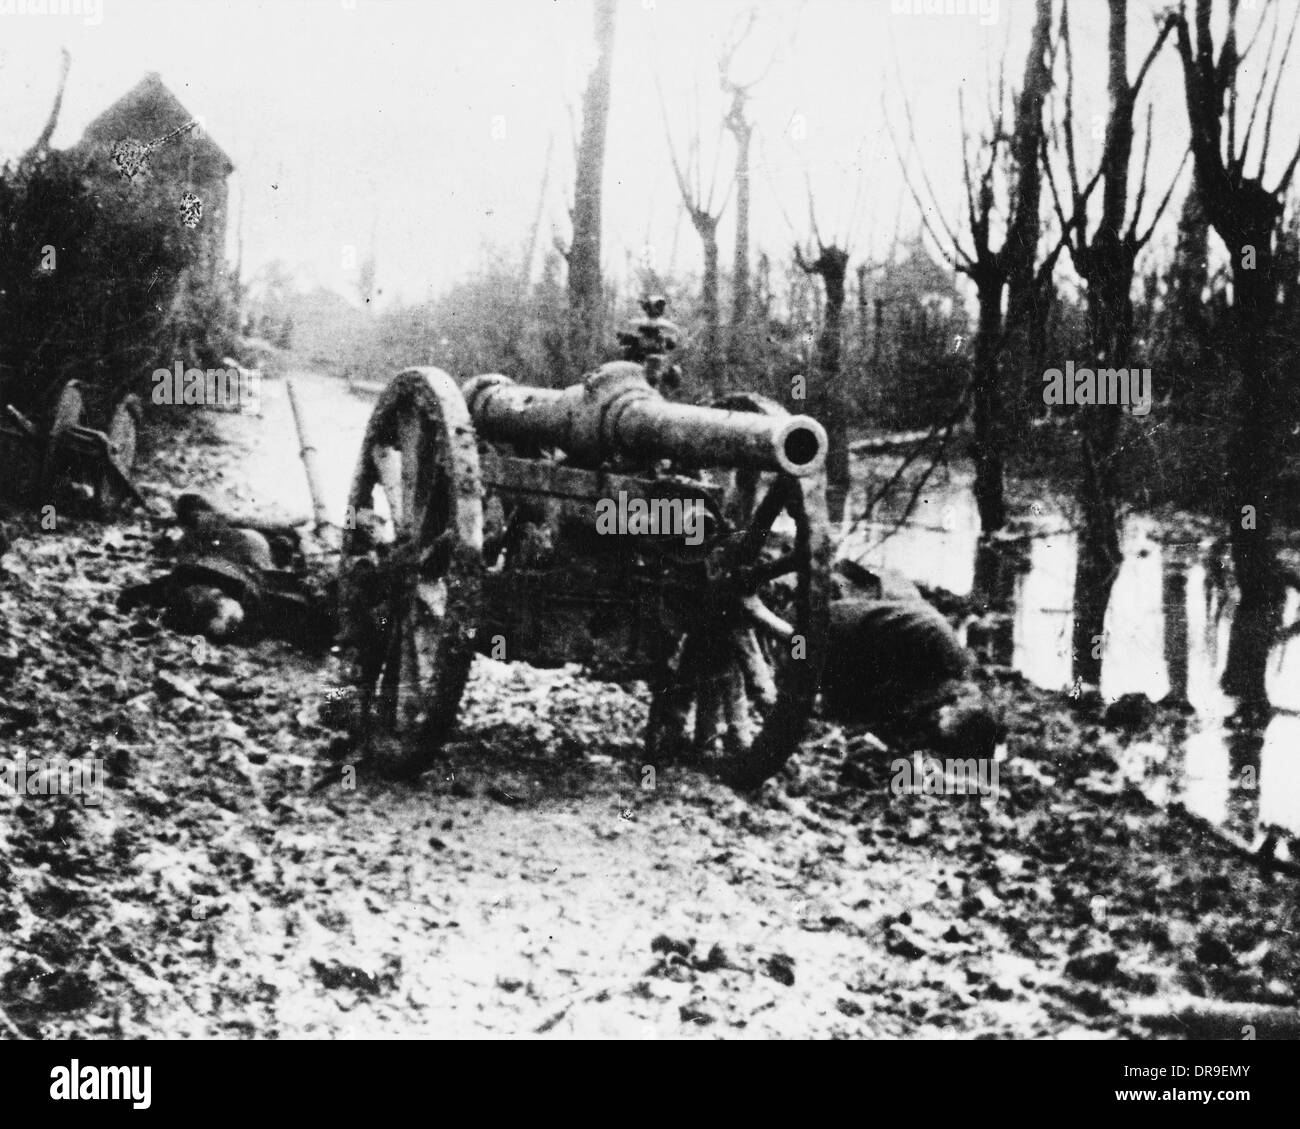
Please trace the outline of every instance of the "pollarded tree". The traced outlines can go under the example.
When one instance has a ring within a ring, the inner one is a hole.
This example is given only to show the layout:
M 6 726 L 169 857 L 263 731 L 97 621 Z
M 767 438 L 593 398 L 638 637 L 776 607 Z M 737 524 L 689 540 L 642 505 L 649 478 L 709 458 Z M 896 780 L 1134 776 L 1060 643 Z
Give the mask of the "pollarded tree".
M 1172 15 L 1183 76 L 1197 182 L 1208 220 L 1229 251 L 1233 284 L 1233 348 L 1239 373 L 1235 417 L 1228 445 L 1227 488 L 1224 507 L 1240 599 L 1233 623 L 1223 688 L 1248 708 L 1267 706 L 1265 676 L 1267 657 L 1278 632 L 1285 589 L 1273 542 L 1276 478 L 1284 416 L 1272 340 L 1277 304 L 1278 283 L 1275 241 L 1279 233 L 1285 195 L 1300 158 L 1298 146 L 1272 189 L 1264 181 L 1279 90 L 1297 25 L 1293 16 L 1276 68 L 1272 59 L 1281 19 L 1277 3 L 1268 4 L 1248 45 L 1240 51 L 1237 36 L 1238 0 L 1228 0 L 1222 46 L 1216 51 L 1213 29 L 1214 0 L 1195 0 L 1194 26 L 1189 26 L 1185 5 Z M 1271 16 L 1273 29 L 1244 132 L 1238 134 L 1238 105 L 1249 97 L 1239 89 L 1243 64 Z M 1261 107 L 1264 111 L 1253 173 L 1246 171 Z
M 1039 157 L 1044 137 L 1044 102 L 1052 84 L 1051 51 L 1051 0 L 1035 0 L 1035 14 L 1021 88 L 1015 100 L 1013 129 L 1006 130 L 1003 82 L 999 80 L 989 133 L 981 146 L 988 160 L 977 170 L 968 152 L 968 138 L 963 130 L 963 166 L 971 250 L 967 250 L 935 204 L 945 237 L 941 239 L 930 222 L 927 208 L 912 182 L 896 141 L 907 184 L 926 230 L 947 262 L 972 280 L 976 290 L 979 312 L 973 350 L 972 387 L 976 499 L 983 533 L 990 534 L 1005 526 L 1007 516 L 1004 492 L 1005 430 L 1003 358 L 1009 333 L 1031 316 L 1059 253 L 1060 245 L 1036 268 L 1040 230 L 1041 169 Z M 1004 168 L 1006 202 L 999 207 L 998 168 Z M 995 219 L 1001 215 L 1002 243 L 995 248 Z M 912 149 L 916 147 L 916 129 L 907 107 Z M 933 202 L 934 190 L 926 177 L 926 186 Z
M 805 256 L 797 243 L 794 248 L 795 264 L 806 274 L 821 279 L 825 298 L 816 346 L 814 379 L 808 391 L 808 411 L 826 427 L 828 442 L 826 472 L 832 505 L 832 515 L 838 517 L 836 503 L 842 505 L 850 487 L 850 471 L 847 418 L 848 405 L 843 386 L 842 345 L 843 319 L 849 251 L 833 238 L 829 245 L 823 242 L 817 227 L 810 196 L 810 217 L 817 253 L 815 260 Z
M 715 211 L 721 146 L 716 147 L 711 177 L 706 191 L 703 181 L 700 131 L 697 127 L 689 143 L 685 168 L 679 160 L 673 142 L 663 95 L 659 90 L 660 104 L 669 156 L 684 208 L 702 243 L 704 267 L 701 285 L 700 314 L 703 324 L 701 351 L 703 362 L 702 373 L 706 387 L 715 395 L 722 391 L 721 320 L 719 294 L 719 254 L 717 227 L 731 197 L 734 180 L 728 180 L 725 192 Z
M 731 323 L 735 332 L 745 325 L 748 319 L 751 296 L 749 257 L 751 183 L 751 148 L 755 126 L 746 111 L 752 90 L 768 73 L 776 56 L 772 55 L 761 73 L 747 82 L 740 82 L 733 72 L 735 56 L 752 32 L 757 19 L 757 7 L 751 7 L 745 15 L 743 24 L 728 41 L 718 60 L 719 80 L 723 93 L 731 100 L 723 123 L 735 140 L 736 232 L 733 258 Z
M 1134 111 L 1143 82 L 1173 26 L 1164 19 L 1132 82 L 1128 75 L 1128 0 L 1109 0 L 1108 71 L 1108 115 L 1099 170 L 1102 204 L 1098 225 L 1089 230 L 1088 191 L 1081 185 L 1075 146 L 1073 49 L 1069 31 L 1069 1 L 1064 0 L 1061 17 L 1061 38 L 1067 74 L 1061 125 L 1070 188 L 1070 218 L 1062 206 L 1049 161 L 1044 162 L 1055 208 L 1075 267 L 1086 286 L 1090 364 L 1098 370 L 1130 365 L 1134 315 L 1132 288 L 1136 258 L 1150 238 L 1172 192 L 1172 183 L 1145 232 L 1139 233 L 1141 210 L 1146 193 L 1151 142 L 1151 116 L 1148 111 L 1146 143 L 1133 212 L 1129 218 L 1130 167 L 1134 140 Z M 1091 684 L 1100 683 L 1101 655 L 1094 641 L 1103 633 L 1105 613 L 1121 561 L 1117 515 L 1120 493 L 1115 460 L 1121 417 L 1118 405 L 1094 405 L 1079 413 L 1081 472 L 1078 490 L 1083 520 L 1075 578 L 1073 649 L 1075 676 Z

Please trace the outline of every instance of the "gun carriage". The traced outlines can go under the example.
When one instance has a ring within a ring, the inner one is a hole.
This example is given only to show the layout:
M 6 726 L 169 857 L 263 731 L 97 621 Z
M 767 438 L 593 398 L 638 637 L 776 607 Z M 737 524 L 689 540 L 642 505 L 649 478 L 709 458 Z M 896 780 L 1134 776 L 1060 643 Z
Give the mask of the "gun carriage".
M 81 481 L 91 487 L 96 511 L 105 518 L 124 505 L 144 503 L 129 479 L 137 457 L 138 427 L 141 415 L 139 398 L 125 385 L 94 379 L 61 378 L 48 388 L 39 382 L 17 379 L 16 370 L 0 368 L 0 474 L 7 490 L 32 505 L 46 505 L 54 501 L 56 484 L 61 480 Z
M 404 370 L 382 392 L 369 422 L 349 501 L 339 576 L 341 639 L 357 689 L 358 718 L 371 754 L 399 775 L 426 769 L 452 730 L 474 653 L 546 667 L 576 662 L 605 679 L 646 681 L 652 693 L 645 752 L 649 762 L 701 757 L 738 786 L 753 786 L 781 769 L 805 731 L 820 679 L 828 622 L 830 545 L 823 470 L 827 438 L 821 425 L 761 397 L 738 393 L 708 407 L 670 401 L 658 390 L 678 375 L 666 358 L 676 339 L 660 300 L 645 303 L 648 318 L 623 339 L 625 360 L 610 362 L 563 391 L 521 385 L 498 373 L 474 377 L 462 385 L 435 367 Z M 610 528 L 614 511 L 647 519 Z

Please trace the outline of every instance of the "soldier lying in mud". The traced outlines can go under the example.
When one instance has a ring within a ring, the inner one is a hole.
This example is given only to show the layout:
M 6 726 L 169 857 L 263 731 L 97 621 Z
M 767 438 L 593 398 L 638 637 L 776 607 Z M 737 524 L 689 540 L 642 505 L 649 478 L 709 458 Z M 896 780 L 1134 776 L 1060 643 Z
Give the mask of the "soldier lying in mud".
M 909 580 L 887 570 L 874 572 L 849 560 L 836 564 L 836 597 L 831 604 L 827 657 L 821 684 L 823 710 L 827 717 L 864 724 L 886 742 L 927 745 L 939 751 L 977 757 L 990 756 L 1006 731 L 969 679 L 973 660 L 947 621 Z
M 270 635 L 313 650 L 329 647 L 334 631 L 333 601 L 312 590 L 293 574 L 277 566 L 288 562 L 296 534 L 291 527 L 267 526 L 259 528 L 230 519 L 202 494 L 181 494 L 175 505 L 175 524 L 183 533 L 176 549 L 176 563 L 170 572 L 152 582 L 126 589 L 117 603 L 123 611 L 143 604 L 164 608 L 164 625 L 183 634 L 202 635 L 217 641 Z

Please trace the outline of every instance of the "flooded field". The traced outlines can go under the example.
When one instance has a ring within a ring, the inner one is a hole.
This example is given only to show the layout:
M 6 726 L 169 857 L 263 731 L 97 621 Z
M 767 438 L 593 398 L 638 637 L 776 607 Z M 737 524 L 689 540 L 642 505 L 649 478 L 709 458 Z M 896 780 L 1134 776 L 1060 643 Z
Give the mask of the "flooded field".
M 1167 696 L 1187 701 L 1192 709 L 1185 721 L 1151 741 L 1129 745 L 1132 776 L 1156 802 L 1181 802 L 1191 811 L 1250 838 L 1261 824 L 1300 834 L 1300 646 L 1294 638 L 1278 645 L 1269 662 L 1268 691 L 1278 711 L 1264 730 L 1240 729 L 1232 723 L 1233 703 L 1219 688 L 1237 596 L 1223 573 L 1229 566 L 1213 525 L 1184 515 L 1168 522 L 1135 513 L 1124 521 L 1121 542 L 1124 560 L 1112 592 L 1102 647 L 1101 694 L 1110 702 L 1127 693 L 1143 693 L 1156 702 Z M 1033 532 L 1025 541 L 1027 560 L 1014 581 L 1012 666 L 1046 690 L 1072 688 L 1072 604 L 1077 544 L 1067 501 L 1044 494 L 1021 508 L 1032 517 Z M 927 487 L 910 518 L 900 527 L 886 504 L 853 534 L 842 551 L 867 562 L 896 569 L 918 582 L 963 596 L 972 593 L 980 522 L 968 478 L 959 470 Z M 1283 622 L 1292 623 L 1300 612 L 1300 598 L 1290 594 Z

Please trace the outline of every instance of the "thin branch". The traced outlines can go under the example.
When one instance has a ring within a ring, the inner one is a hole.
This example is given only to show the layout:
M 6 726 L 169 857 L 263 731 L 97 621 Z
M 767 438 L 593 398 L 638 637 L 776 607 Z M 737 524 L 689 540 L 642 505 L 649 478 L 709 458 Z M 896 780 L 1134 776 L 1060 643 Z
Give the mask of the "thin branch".
M 1150 225 L 1145 233 L 1136 241 L 1136 246 L 1139 250 L 1148 243 L 1170 200 L 1175 187 L 1178 182 L 1192 152 L 1190 145 L 1185 151 L 1179 166 L 1157 208 Z M 1133 225 L 1130 229 L 1130 236 L 1136 225 L 1137 219 L 1135 215 Z
M 1147 108 L 1146 137 L 1141 174 L 1133 214 L 1133 223 L 1134 227 L 1139 222 L 1147 190 L 1150 155 L 1151 153 L 1153 129 L 1152 125 L 1153 111 L 1153 105 L 1149 102 Z
M 1135 100 L 1138 95 L 1148 72 L 1163 46 L 1166 39 L 1176 26 L 1173 17 L 1167 17 L 1162 22 L 1161 28 L 1156 40 L 1144 60 L 1134 81 L 1130 87 L 1130 94 Z
M 1081 197 L 1073 129 L 1074 109 L 1074 76 L 1072 38 L 1070 34 L 1068 18 L 1068 3 L 1062 8 L 1061 28 L 1060 35 L 1063 47 L 1067 79 L 1065 93 L 1065 105 L 1062 126 L 1065 142 L 1066 156 L 1075 213 L 1078 212 Z
M 1288 189 L 1293 175 L 1300 159 L 1300 144 L 1297 149 L 1291 160 L 1287 166 L 1279 183 L 1274 190 L 1274 195 L 1280 197 L 1284 195 Z
M 728 178 L 727 189 L 723 199 L 717 211 L 715 219 L 719 220 L 724 215 L 736 186 L 736 177 L 733 175 Z
M 721 160 L 723 135 L 726 129 L 725 122 L 720 120 L 718 127 L 718 136 L 715 148 L 715 159 L 711 175 L 709 193 L 705 206 L 707 210 L 712 211 L 712 204 L 717 185 L 718 172 Z M 725 200 L 723 209 L 719 209 L 719 217 L 725 208 Z M 728 190 L 728 198 L 731 190 L 729 185 Z
M 1251 138 L 1256 120 L 1257 113 L 1267 86 L 1267 77 L 1269 73 L 1280 22 L 1275 17 L 1261 76 L 1261 80 L 1256 92 L 1242 145 L 1243 161 L 1248 153 Z M 1265 22 L 1262 18 L 1255 36 L 1257 37 Z M 1274 7 L 1269 10 L 1276 15 L 1277 9 Z M 1281 73 L 1279 70 L 1278 77 L 1280 82 Z
M 1069 230 L 1073 221 L 1067 221 L 1061 203 L 1049 157 L 1046 138 L 1042 142 L 1042 160 L 1043 168 L 1049 187 L 1053 203 L 1054 211 L 1063 232 Z M 1080 232 L 1081 240 L 1086 234 L 1086 225 L 1080 225 Z M 1072 242 L 1070 249 L 1073 257 L 1077 248 Z M 1078 250 L 1083 249 L 1084 244 L 1080 243 Z
M 862 198 L 862 191 L 864 179 L 862 172 L 862 167 L 865 162 L 859 161 L 853 202 L 849 215 L 847 227 L 842 242 L 843 246 L 848 247 L 851 236 L 857 225 L 858 216 Z
M 868 496 L 861 514 L 849 527 L 841 541 L 857 532 L 868 524 L 877 505 L 890 494 L 911 466 L 937 437 L 941 437 L 930 466 L 921 477 L 920 484 L 921 489 L 941 462 L 957 425 L 966 413 L 975 381 L 968 379 L 949 416 L 931 426 L 930 432 L 915 444 L 884 484 Z M 886 538 L 893 535 L 910 517 L 920 493 L 920 489 L 914 489 L 902 514 Z
M 702 102 L 698 74 L 693 80 L 694 104 L 696 119 L 696 125 L 690 148 L 693 159 L 688 158 L 688 172 L 693 168 L 695 179 L 695 199 L 702 208 L 704 202 L 702 180 L 702 160 L 700 156 L 700 151 L 702 132 Z
M 693 201 L 687 181 L 677 157 L 673 143 L 666 105 L 660 81 L 656 71 L 655 76 L 655 83 L 670 161 L 684 204 L 693 211 L 694 207 Z
M 718 65 L 720 84 L 726 93 L 740 96 L 742 100 L 752 88 L 764 80 L 779 56 L 780 48 L 774 49 L 768 57 L 767 62 L 758 76 L 747 83 L 741 84 L 730 77 L 730 69 L 736 53 L 752 32 L 758 17 L 757 5 L 753 5 L 742 15 L 738 14 L 733 23 L 733 30 L 743 17 L 746 25 L 738 32 L 730 35 L 718 59 Z
M 1237 72 L 1234 68 L 1228 87 L 1228 110 L 1227 115 L 1228 125 L 1227 148 L 1227 159 L 1230 167 L 1239 160 L 1236 146 L 1238 89 Z M 1228 45 L 1225 43 L 1224 53 L 1227 54 Z M 1244 165 L 1244 152 L 1240 159 Z
M 1257 25 L 1255 31 L 1245 49 L 1241 51 L 1238 57 L 1238 64 L 1244 63 L 1251 52 L 1264 26 L 1265 21 L 1262 17 Z M 1275 6 L 1269 4 L 1269 10 L 1275 12 L 1278 10 Z M 1267 61 L 1266 61 L 1264 73 L 1267 73 Z M 1274 26 L 1276 30 L 1277 23 L 1274 20 Z
M 904 182 L 916 205 L 923 225 L 943 257 L 955 269 L 963 270 L 974 266 L 975 260 L 961 245 L 960 241 L 949 226 L 935 200 L 935 211 L 949 241 L 947 245 L 936 234 L 928 218 L 925 205 L 912 179 L 888 114 L 885 114 L 886 126 L 903 176 Z M 950 253 L 948 245 L 953 249 Z
M 943 216 L 938 204 L 938 198 L 929 179 L 924 162 L 920 162 L 922 180 L 927 190 L 945 228 L 954 243 L 956 239 Z M 908 122 L 909 136 L 913 151 L 919 152 L 916 140 L 916 130 L 909 99 L 903 94 L 903 101 L 905 113 Z M 886 124 L 890 127 L 891 139 L 893 139 L 892 126 L 886 113 Z M 902 164 L 902 157 L 900 153 L 899 158 Z M 895 142 L 896 153 L 898 148 Z
M 809 174 L 805 168 L 804 174 L 808 203 L 810 223 L 819 251 L 824 250 L 825 246 L 822 241 L 816 220 L 814 198 Z
M 971 164 L 968 151 L 969 135 L 965 119 L 963 90 L 959 85 L 958 92 L 959 114 L 959 126 L 961 133 L 963 178 L 965 187 L 967 206 L 968 219 L 972 232 L 976 228 L 975 195 L 971 177 Z
M 1296 14 L 1293 18 L 1286 42 L 1277 71 L 1277 76 L 1266 117 L 1260 157 L 1259 176 L 1262 181 L 1270 144 L 1273 116 L 1277 95 L 1285 69 L 1285 65 L 1290 53 L 1296 28 L 1296 22 L 1300 15 L 1300 7 L 1296 7 Z M 1261 85 L 1267 80 L 1261 75 Z M 1243 161 L 1245 156 L 1243 151 Z
M 770 166 L 765 160 L 762 164 L 764 173 L 768 180 L 769 187 L 772 191 L 772 196 L 777 205 L 779 211 L 786 223 L 792 238 L 797 241 L 800 237 L 791 220 L 778 194 L 775 189 L 775 185 L 772 179 Z M 765 143 L 760 136 L 760 146 L 765 154 Z
M 64 47 L 61 51 L 61 71 L 55 98 L 45 126 L 34 144 L 24 156 L 23 161 L 30 161 L 42 155 L 46 150 L 56 127 L 60 113 L 71 63 L 71 55 Z

